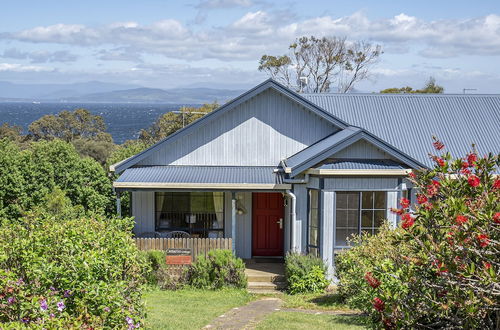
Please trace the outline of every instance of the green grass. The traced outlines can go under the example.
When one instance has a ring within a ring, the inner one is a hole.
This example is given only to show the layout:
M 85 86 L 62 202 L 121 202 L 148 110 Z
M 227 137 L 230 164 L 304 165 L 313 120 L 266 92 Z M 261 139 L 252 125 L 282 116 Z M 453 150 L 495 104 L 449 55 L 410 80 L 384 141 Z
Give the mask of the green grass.
M 345 311 L 352 310 L 346 304 L 342 302 L 338 294 L 334 293 L 323 293 L 319 294 L 303 294 L 291 295 L 285 294 L 280 297 L 284 302 L 284 306 L 282 307 L 289 308 L 311 309 L 316 310 L 326 310 Z
M 177 291 L 165 291 L 155 290 L 145 294 L 145 300 L 147 311 L 146 328 L 151 329 L 199 329 L 210 323 L 213 319 L 231 309 L 245 304 L 254 298 L 244 290 L 228 289 L 219 291 L 186 289 Z
M 282 311 L 280 312 L 272 313 L 257 325 L 256 329 L 264 330 L 265 329 L 333 329 L 337 330 L 366 329 L 365 322 L 365 318 L 357 316 L 342 316 L 322 314 L 319 315 L 296 312 L 288 312 Z

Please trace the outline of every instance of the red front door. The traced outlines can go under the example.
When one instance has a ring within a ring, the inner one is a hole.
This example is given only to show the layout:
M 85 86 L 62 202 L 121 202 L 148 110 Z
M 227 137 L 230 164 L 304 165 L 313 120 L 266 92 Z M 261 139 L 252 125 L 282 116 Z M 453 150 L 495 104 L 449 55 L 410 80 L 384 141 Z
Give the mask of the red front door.
M 284 205 L 282 193 L 252 193 L 252 256 L 283 256 Z

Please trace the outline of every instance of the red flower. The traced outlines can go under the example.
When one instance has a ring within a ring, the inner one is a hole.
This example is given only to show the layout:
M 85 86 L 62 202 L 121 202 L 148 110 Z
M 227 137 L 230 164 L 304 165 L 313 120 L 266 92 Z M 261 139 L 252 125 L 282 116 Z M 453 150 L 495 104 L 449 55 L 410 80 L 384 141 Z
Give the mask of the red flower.
M 432 185 L 437 186 L 435 187 L 439 187 L 441 185 L 439 181 L 435 180 L 432 180 Z
M 496 223 L 500 223 L 500 212 L 496 212 L 493 217 L 494 222 Z
M 460 225 L 465 224 L 468 220 L 468 218 L 467 217 L 462 215 L 458 215 L 455 219 L 456 224 Z
M 500 179 L 496 179 L 493 184 L 493 189 L 500 189 Z
M 417 201 L 419 204 L 423 204 L 427 202 L 428 200 L 428 199 L 425 195 L 421 194 L 418 194 L 417 197 Z
M 469 163 L 467 161 L 463 161 L 461 166 L 463 170 L 464 169 L 467 169 L 469 167 Z
M 445 264 L 444 263 L 439 261 L 440 260 L 434 260 L 432 264 L 434 266 L 437 268 L 436 273 L 439 275 L 443 274 L 448 272 L 448 269 L 447 269 Z
M 376 296 L 373 300 L 373 306 L 377 311 L 382 312 L 384 311 L 385 305 L 384 301 L 377 297 Z
M 437 140 L 434 143 L 433 141 L 433 145 L 436 150 L 438 150 L 438 151 L 443 149 L 444 148 L 444 144 L 441 141 Z
M 371 287 L 375 289 L 376 288 L 380 286 L 381 282 L 375 278 L 371 272 L 367 272 L 364 277 L 367 282 Z
M 416 178 L 416 174 L 414 172 L 410 172 L 408 175 L 410 178 L 415 179 Z
M 439 189 L 439 184 L 434 184 L 434 182 L 438 182 L 433 180 L 433 183 L 428 185 L 427 186 L 427 194 L 431 197 L 432 197 L 438 193 Z
M 408 208 L 410 205 L 410 200 L 406 198 L 401 198 L 400 203 L 403 208 Z
M 442 158 L 436 157 L 435 160 L 437 164 L 441 167 L 444 167 L 445 166 L 445 162 Z
M 477 155 L 474 153 L 470 153 L 469 155 L 468 153 L 467 160 L 469 164 L 469 166 L 474 166 L 474 165 L 477 160 Z
M 468 178 L 468 184 L 473 187 L 476 187 L 480 185 L 480 179 L 475 175 L 470 175 Z
M 404 212 L 404 210 L 402 209 L 391 208 L 390 211 L 395 214 L 400 215 L 402 215 Z
M 471 170 L 467 168 L 465 168 L 460 171 L 460 172 L 465 175 L 467 175 L 471 174 Z
M 485 234 L 478 234 L 477 237 L 478 242 L 481 247 L 485 247 L 489 245 L 490 241 L 488 236 Z
M 491 263 L 484 261 L 482 261 L 483 264 L 485 269 L 488 270 L 490 269 L 492 265 L 491 264 Z
M 414 224 L 414 218 L 408 213 L 404 213 L 402 217 L 402 228 L 407 229 L 413 226 Z

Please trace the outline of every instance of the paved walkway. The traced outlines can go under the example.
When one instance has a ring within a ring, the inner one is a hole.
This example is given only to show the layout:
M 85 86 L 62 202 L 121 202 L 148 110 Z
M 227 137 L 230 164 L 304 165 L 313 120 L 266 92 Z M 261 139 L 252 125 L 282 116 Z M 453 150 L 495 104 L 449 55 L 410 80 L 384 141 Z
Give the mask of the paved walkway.
M 345 316 L 353 316 L 360 315 L 360 313 L 353 311 L 343 311 L 313 310 L 293 308 L 281 308 L 283 301 L 278 298 L 265 298 L 259 300 L 253 301 L 244 306 L 234 308 L 211 322 L 210 324 L 204 327 L 204 329 L 252 329 L 269 314 L 277 311 L 294 312 L 318 315 L 323 314 Z
M 251 329 L 255 327 L 257 323 L 264 319 L 267 315 L 280 309 L 282 303 L 281 299 L 275 298 L 264 298 L 264 299 L 253 301 L 244 306 L 235 308 L 220 316 L 208 325 L 203 328 L 208 329 Z

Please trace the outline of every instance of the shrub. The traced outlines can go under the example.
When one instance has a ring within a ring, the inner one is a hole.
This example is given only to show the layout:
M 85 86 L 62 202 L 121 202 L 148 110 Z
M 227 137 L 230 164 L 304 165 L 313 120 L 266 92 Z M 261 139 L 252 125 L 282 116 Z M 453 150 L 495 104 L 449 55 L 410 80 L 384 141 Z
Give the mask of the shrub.
M 303 255 L 295 253 L 289 253 L 285 259 L 285 275 L 287 283 L 288 292 L 292 294 L 313 292 L 316 293 L 323 292 L 330 282 L 326 279 L 327 270 L 322 259 L 309 255 Z
M 165 261 L 166 255 L 164 251 L 154 250 L 150 250 L 146 251 L 140 251 L 145 261 L 146 266 L 143 270 L 143 276 L 147 283 L 158 287 L 163 290 L 175 290 L 183 287 L 185 283 L 185 274 L 186 270 L 181 267 L 174 267 L 167 265 Z
M 141 321 L 144 315 L 139 287 L 143 282 L 141 274 L 144 265 L 130 236 L 133 221 L 129 219 L 106 219 L 99 216 L 65 220 L 42 214 L 30 214 L 19 220 L 5 221 L 0 227 L 0 305 L 2 309 L 0 316 L 0 323 L 6 327 L 21 328 L 23 323 L 36 328 L 123 328 Z
M 407 200 L 401 199 L 402 208 L 393 211 L 401 216 L 401 229 L 390 235 L 375 236 L 338 259 L 340 283 L 358 282 L 360 289 L 344 291 L 355 296 L 348 299 L 370 313 L 377 327 L 396 328 L 437 328 L 496 329 L 499 323 L 500 299 L 499 271 L 500 213 L 500 179 L 494 175 L 500 171 L 500 157 L 489 154 L 481 158 L 473 151 L 461 159 L 453 159 L 449 153 L 431 157 L 437 163 L 433 169 L 420 171 L 409 176 L 417 192 L 417 204 L 411 212 L 406 209 Z M 365 251 L 385 249 L 376 240 L 386 241 L 387 252 L 377 252 L 372 257 Z M 436 140 L 436 149 L 441 150 L 444 145 Z M 352 283 L 346 286 L 354 289 L 356 284 Z M 349 276 L 357 278 L 349 281 Z
M 247 279 L 245 273 L 245 266 L 242 259 L 238 258 L 229 250 L 210 250 L 206 259 L 204 256 L 200 256 L 191 266 L 186 274 L 187 283 L 193 287 L 207 289 L 219 289 L 224 287 L 245 288 L 247 284 Z

